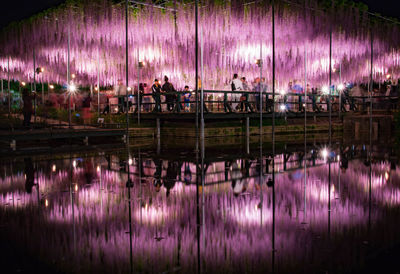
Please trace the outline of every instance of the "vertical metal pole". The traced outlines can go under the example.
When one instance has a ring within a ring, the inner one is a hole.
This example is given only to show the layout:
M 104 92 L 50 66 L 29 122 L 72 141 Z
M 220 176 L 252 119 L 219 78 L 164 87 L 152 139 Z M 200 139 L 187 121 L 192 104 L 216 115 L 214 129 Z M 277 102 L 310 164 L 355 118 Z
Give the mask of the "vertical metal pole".
M 339 90 L 338 88 L 339 96 L 339 120 L 341 120 L 341 110 L 342 104 L 341 100 L 342 92 L 344 90 Z M 339 70 L 339 84 L 342 85 L 342 81 L 341 77 L 342 71 L 342 64 L 340 61 Z
M 68 101 L 68 118 L 69 128 L 71 128 L 71 100 L 70 81 L 70 26 L 68 26 L 68 36 L 67 55 L 67 83 Z
M 204 142 L 204 118 L 204 86 L 203 77 L 204 73 L 203 58 L 203 31 L 201 27 L 200 32 L 200 51 L 201 59 L 200 57 L 201 63 L 201 85 L 200 104 L 201 122 L 201 139 Z
M 332 123 L 332 99 L 331 95 L 332 79 L 332 25 L 330 25 L 330 31 L 329 50 L 329 104 L 328 102 L 329 106 L 329 148 L 331 148 L 331 143 Z M 333 0 L 331 2 L 331 12 L 333 12 Z
M 2 75 L 1 82 L 1 103 L 0 101 L 1 105 L 3 105 L 4 100 L 4 96 L 3 83 L 3 77 Z
M 100 63 L 100 56 L 99 51 L 98 49 L 97 58 L 97 101 L 98 105 L 97 109 L 98 113 L 98 117 L 100 114 Z M 111 110 L 108 111 L 111 112 Z
M 8 111 L 10 115 L 11 112 L 11 98 L 10 81 L 10 64 L 9 66 L 10 61 L 10 57 L 8 55 L 8 67 L 7 71 L 8 75 Z
M 138 125 L 140 125 L 140 108 L 141 110 L 140 97 L 141 97 L 139 88 L 140 88 L 140 63 L 139 54 L 139 48 L 137 48 L 137 69 L 138 77 L 137 75 L 138 83 L 138 87 L 137 102 L 138 118 Z
M 198 0 L 195 0 L 195 87 L 196 91 L 195 95 L 196 107 L 196 119 L 195 123 L 196 127 L 196 130 L 198 130 L 198 118 L 199 114 L 198 99 Z
M 129 99 L 128 94 L 129 79 L 128 78 L 128 0 L 126 0 L 125 5 L 126 3 L 125 12 L 125 30 L 126 34 L 125 41 L 126 53 L 125 51 L 126 57 L 126 81 L 126 125 L 127 135 L 127 139 L 129 139 L 129 113 L 128 109 L 129 105 L 128 100 Z
M 370 100 L 369 121 L 369 131 L 370 135 L 369 142 L 369 157 L 370 165 L 371 167 L 372 147 L 372 110 L 373 105 L 372 101 L 373 83 L 373 33 L 372 26 L 370 32 L 371 44 L 371 61 L 370 76 L 369 95 Z
M 260 116 L 259 114 L 260 123 L 259 128 L 261 139 L 262 141 L 263 129 L 262 125 L 263 121 L 262 117 L 263 111 L 263 93 L 262 74 L 263 63 L 262 56 L 262 38 L 260 38 L 260 65 L 259 63 L 260 69 L 260 77 L 259 88 L 260 88 L 259 92 L 259 96 L 260 100 L 259 104 Z
M 306 219 L 306 197 L 307 177 L 307 50 L 305 46 L 304 53 L 304 82 L 304 210 L 303 214 L 304 220 L 303 218 L 303 223 L 305 223 Z
M 273 207 L 272 214 L 273 221 L 272 232 L 272 272 L 274 272 L 275 254 L 275 11 L 274 0 L 272 2 L 272 98 L 273 102 L 272 123 L 272 180 L 273 184 L 272 199 L 272 203 Z
M 34 90 L 35 94 L 34 101 L 34 123 L 36 123 L 36 119 L 37 115 L 36 114 L 37 102 L 37 98 L 36 81 L 36 72 L 35 68 L 36 66 L 36 62 L 35 49 L 33 49 L 33 70 L 34 86 Z

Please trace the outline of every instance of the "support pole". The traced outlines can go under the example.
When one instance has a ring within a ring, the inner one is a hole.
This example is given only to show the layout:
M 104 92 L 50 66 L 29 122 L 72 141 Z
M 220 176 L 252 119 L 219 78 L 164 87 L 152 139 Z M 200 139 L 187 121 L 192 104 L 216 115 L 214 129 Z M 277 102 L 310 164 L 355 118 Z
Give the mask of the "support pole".
M 100 116 L 100 63 L 100 55 L 98 50 L 97 59 L 97 100 L 98 106 L 97 108 L 98 116 Z M 111 108 L 109 111 L 110 114 L 111 110 Z
M 127 139 L 129 139 L 129 110 L 128 112 L 129 105 L 128 98 L 129 100 L 128 93 L 128 88 L 129 84 L 128 73 L 128 0 L 126 0 L 125 4 L 125 30 L 126 34 L 125 41 L 126 53 L 125 51 L 126 57 L 125 55 L 126 59 L 126 83 L 126 123 Z
M 331 148 L 331 142 L 332 124 L 332 98 L 331 94 L 332 88 L 331 90 L 332 84 L 332 25 L 330 25 L 330 29 L 329 52 L 329 104 L 328 102 L 329 110 L 329 148 Z M 331 5 L 331 12 L 333 12 L 333 0 L 332 0 Z
M 138 125 L 140 125 L 140 112 L 141 107 L 140 100 L 141 95 L 140 94 L 140 63 L 139 52 L 139 48 L 137 48 L 137 64 L 138 82 L 138 86 L 137 101 Z
M 198 130 L 199 107 L 198 106 L 198 61 L 198 0 L 195 0 L 195 87 L 196 93 L 195 91 L 196 110 L 196 119 L 195 123 L 196 127 L 196 130 Z
M 34 122 L 35 124 L 37 120 L 36 119 L 37 115 L 36 114 L 37 102 L 37 98 L 36 81 L 36 60 L 35 51 L 33 48 L 33 71 L 34 85 L 33 89 L 35 93 L 34 102 Z
M 201 123 L 201 132 L 200 136 L 202 141 L 204 142 L 205 133 L 204 132 L 204 86 L 203 77 L 204 73 L 203 58 L 204 57 L 203 52 L 203 31 L 201 27 L 200 36 L 201 41 L 200 43 L 201 51 L 200 49 L 201 61 L 201 92 L 200 97 Z
M 11 113 L 11 98 L 10 81 L 10 64 L 9 66 L 10 61 L 10 57 L 8 55 L 8 67 L 7 71 L 8 75 L 8 111 L 10 115 Z
M 68 118 L 69 128 L 71 128 L 71 100 L 70 81 L 70 26 L 68 26 L 68 36 L 67 55 L 67 83 L 68 101 Z
M 272 184 L 273 182 L 272 201 L 273 206 L 272 215 L 273 220 L 272 231 L 272 271 L 274 274 L 275 266 L 275 210 L 275 11 L 274 0 L 272 2 L 272 97 L 273 101 L 272 124 Z
M 339 90 L 338 88 L 339 96 L 339 120 L 341 120 L 341 110 L 342 104 L 341 100 L 342 92 L 344 90 Z M 344 84 L 342 82 L 341 76 L 342 72 L 342 64 L 340 61 L 339 70 L 339 83 L 340 85 Z

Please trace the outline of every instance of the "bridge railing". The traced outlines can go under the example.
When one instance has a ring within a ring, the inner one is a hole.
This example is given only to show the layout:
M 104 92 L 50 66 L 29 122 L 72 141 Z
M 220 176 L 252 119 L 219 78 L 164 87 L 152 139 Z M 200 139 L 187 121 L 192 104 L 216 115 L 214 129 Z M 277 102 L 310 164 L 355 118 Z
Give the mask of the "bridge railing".
M 306 105 L 307 112 L 328 112 L 331 105 L 332 107 L 332 112 L 347 111 L 368 111 L 372 99 L 373 110 L 393 110 L 398 108 L 398 96 L 352 96 L 344 95 L 312 94 L 295 93 L 275 94 L 275 104 L 272 102 L 272 92 L 264 92 L 262 95 L 262 112 L 272 112 L 274 107 L 275 112 L 303 112 Z M 204 90 L 204 101 L 205 111 L 214 113 L 225 112 L 259 112 L 259 104 L 260 93 L 253 91 L 230 91 Z M 194 112 L 196 108 L 195 94 L 191 92 L 177 91 L 179 92 L 162 93 L 158 95 L 159 99 L 159 103 L 157 103 L 157 97 L 151 94 L 141 94 L 140 99 L 140 113 L 152 112 L 156 110 L 156 106 L 159 105 L 162 112 Z M 124 112 L 126 107 L 126 100 L 119 104 L 112 104 L 108 105 L 108 111 L 103 113 L 117 113 Z M 137 94 L 130 96 L 129 111 L 136 113 L 138 105 L 137 98 Z M 105 110 L 107 105 L 103 104 L 100 109 Z M 185 100 L 185 95 L 190 94 L 189 100 Z M 198 100 L 200 104 L 200 92 Z

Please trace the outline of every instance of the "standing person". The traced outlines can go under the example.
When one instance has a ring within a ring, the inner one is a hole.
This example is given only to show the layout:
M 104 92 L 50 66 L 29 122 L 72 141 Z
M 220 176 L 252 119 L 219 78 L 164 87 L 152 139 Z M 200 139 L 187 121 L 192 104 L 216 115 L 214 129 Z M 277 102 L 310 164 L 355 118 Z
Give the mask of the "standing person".
M 166 94 L 165 95 L 167 105 L 167 109 L 168 111 L 172 111 L 174 108 L 174 104 L 175 96 L 174 92 L 176 91 L 174 87 L 169 81 L 168 77 L 166 75 L 164 78 L 165 83 L 162 87 L 162 92 L 163 90 Z
M 156 79 L 155 78 L 154 83 L 151 89 L 152 89 L 152 96 L 155 102 L 155 106 L 153 110 L 153 112 L 162 112 L 161 107 L 161 86 L 159 83 L 158 79 Z
M 26 128 L 30 128 L 31 122 L 31 118 L 33 110 L 32 109 L 33 107 L 32 102 L 34 99 L 34 95 L 31 95 L 29 90 L 25 87 L 23 90 L 22 95 L 23 93 L 22 101 L 23 99 L 23 115 L 24 117 L 23 124 Z
M 143 83 L 139 83 L 139 92 L 137 92 L 137 102 L 139 102 L 140 108 L 141 110 L 143 99 L 145 85 Z M 138 111 L 138 105 L 136 102 L 136 107 L 134 111 L 135 115 Z
M 189 86 L 186 85 L 184 88 L 184 110 L 185 112 L 189 112 L 190 108 L 190 102 L 191 92 L 189 90 Z
M 240 100 L 240 110 L 242 111 L 246 111 L 246 113 L 249 109 L 251 113 L 253 110 L 248 100 L 249 100 L 249 94 L 248 92 L 250 89 L 245 77 L 242 77 L 242 85 L 244 92 L 241 97 Z
M 87 122 L 90 122 L 90 112 L 91 102 L 92 100 L 89 93 L 88 93 L 83 100 L 82 107 L 83 112 L 83 116 L 84 124 L 87 124 Z
M 244 90 L 243 88 L 243 84 L 241 79 L 239 79 L 238 74 L 235 73 L 233 76 L 233 79 L 231 84 L 232 88 L 232 91 L 240 91 Z M 232 102 L 234 98 L 235 99 L 234 101 L 236 102 L 238 98 L 238 94 L 236 93 L 231 94 Z M 235 109 L 238 110 L 240 106 L 240 103 L 236 104 L 235 102 Z M 239 99 L 240 101 L 240 97 L 239 95 Z

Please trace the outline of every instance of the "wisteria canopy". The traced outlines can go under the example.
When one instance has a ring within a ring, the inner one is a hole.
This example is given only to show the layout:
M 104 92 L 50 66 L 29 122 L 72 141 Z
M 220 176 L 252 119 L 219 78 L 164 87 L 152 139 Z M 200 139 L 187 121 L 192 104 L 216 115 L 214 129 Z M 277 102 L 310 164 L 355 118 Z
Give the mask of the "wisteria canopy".
M 377 19 L 369 14 L 366 9 L 346 1 L 335 1 L 331 8 L 330 1 L 304 0 L 275 1 L 276 81 L 278 87 L 286 86 L 289 81 L 307 82 L 314 86 L 327 85 L 329 77 L 329 49 L 330 33 L 332 29 L 332 48 L 333 84 L 337 84 L 341 76 L 342 82 L 367 82 L 371 69 L 371 34 L 373 38 L 373 73 L 375 81 L 384 80 L 388 73 L 396 79 L 399 75 L 399 40 L 398 27 L 394 24 Z M 1 38 L 0 66 L 3 80 L 7 78 L 9 59 L 10 77 L 16 80 L 32 82 L 34 73 L 33 54 L 36 58 L 36 66 L 44 66 L 45 72 L 38 77 L 37 81 L 65 84 L 67 80 L 67 59 L 68 31 L 70 31 L 70 72 L 76 74 L 76 83 L 85 86 L 97 84 L 98 72 L 101 86 L 115 85 L 120 80 L 125 82 L 125 2 L 98 0 L 75 0 L 8 27 L 4 31 Z M 263 63 L 262 74 L 270 85 L 272 78 L 272 17 L 270 1 L 222 0 L 202 0 L 199 5 L 199 43 L 203 49 L 204 71 L 203 86 L 207 89 L 225 89 L 234 72 L 251 80 L 260 75 L 260 69 L 255 62 L 260 56 L 261 46 Z M 128 19 L 129 25 L 128 38 L 129 85 L 137 84 L 137 61 L 144 61 L 145 65 L 141 72 L 141 81 L 151 83 L 154 79 L 167 75 L 178 89 L 187 84 L 195 86 L 195 6 L 193 1 L 177 0 L 158 3 L 154 1 L 130 2 Z

